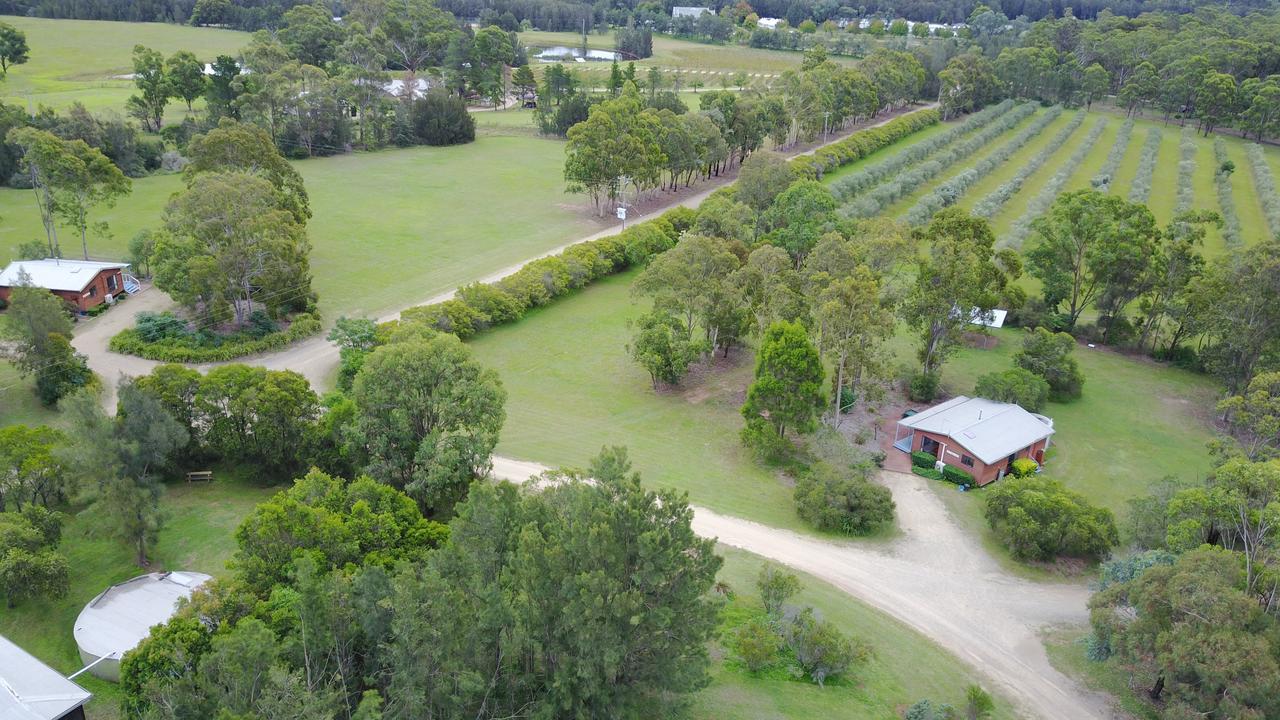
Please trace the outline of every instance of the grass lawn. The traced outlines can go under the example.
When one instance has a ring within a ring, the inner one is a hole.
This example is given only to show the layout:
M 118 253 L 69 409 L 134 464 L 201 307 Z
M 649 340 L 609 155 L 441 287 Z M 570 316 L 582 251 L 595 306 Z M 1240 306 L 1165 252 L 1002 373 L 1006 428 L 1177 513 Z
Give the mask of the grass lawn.
M 695 698 L 693 718 L 769 720 L 823 718 L 896 718 L 913 703 L 923 698 L 962 706 L 966 686 L 979 680 L 967 667 L 926 638 L 820 580 L 800 574 L 804 588 L 792 602 L 798 605 L 811 605 L 848 634 L 867 642 L 874 650 L 873 658 L 849 679 L 819 687 L 808 681 L 790 679 L 781 667 L 765 671 L 753 677 L 718 643 L 713 649 L 712 684 Z M 760 611 L 755 582 L 764 559 L 754 555 L 720 546 L 726 562 L 718 577 L 729 584 L 736 597 L 726 606 L 724 629 Z M 1010 701 L 997 697 L 996 719 L 1017 717 Z
M 417 147 L 306 160 L 296 163 L 308 190 L 314 216 L 309 225 L 314 282 L 327 322 L 342 314 L 379 314 L 425 298 L 600 229 L 579 196 L 565 194 L 561 177 L 563 143 L 552 140 L 504 135 L 479 137 L 473 144 L 440 148 Z M 110 209 L 97 211 L 93 219 L 108 221 L 113 238 L 90 240 L 91 255 L 112 258 L 125 257 L 128 241 L 139 229 L 158 226 L 168 197 L 183 187 L 178 175 L 158 175 L 134 181 L 132 194 Z M 0 189 L 0 260 L 6 262 L 19 242 L 44 236 L 31 191 Z M 64 230 L 64 249 L 73 254 L 76 242 Z M 506 110 L 482 115 L 507 115 Z
M 498 372 L 508 393 L 507 418 L 496 453 L 501 455 L 556 465 L 583 466 L 606 445 L 627 445 L 634 465 L 649 485 L 687 491 L 692 502 L 779 527 L 802 528 L 793 508 L 790 488 L 747 456 L 737 437 L 742 423 L 738 412 L 751 371 L 748 353 L 735 349 L 726 367 L 713 373 L 694 372 L 679 390 L 654 391 L 646 372 L 630 358 L 625 347 L 632 336 L 627 321 L 643 312 L 642 304 L 633 304 L 630 287 L 634 272 L 603 280 L 550 307 L 529 313 L 521 322 L 494 330 L 469 342 L 480 362 Z
M 1048 125 L 1040 135 L 1030 141 L 1010 157 L 1008 161 L 974 185 L 957 203 L 961 207 L 969 210 L 978 202 L 1000 186 L 1012 179 L 1019 169 L 1027 164 L 1046 150 L 1053 139 L 1065 125 L 1069 124 L 1075 114 L 1070 110 L 1066 110 Z
M 74 622 L 85 603 L 109 586 L 145 572 L 134 564 L 131 550 L 120 540 L 96 534 L 99 529 L 91 513 L 81 506 L 64 510 L 70 514 L 60 548 L 69 561 L 71 572 L 69 597 L 51 602 L 30 602 L 0 614 L 0 633 L 60 671 L 70 674 L 82 666 L 72 632 Z M 152 565 L 147 571 L 183 569 L 221 575 L 235 548 L 233 531 L 253 508 L 280 488 L 264 488 L 256 482 L 220 470 L 216 481 L 209 484 L 171 483 L 161 501 L 167 513 L 166 524 L 151 554 Z M 95 695 L 88 707 L 88 715 L 99 720 L 118 717 L 117 703 L 120 697 L 118 686 L 86 674 L 76 680 Z
M 765 74 L 777 74 L 789 69 L 797 69 L 802 59 L 802 52 L 753 48 L 733 44 L 717 45 L 701 43 L 653 34 L 653 56 L 636 62 L 637 69 L 656 65 L 666 70 L 678 68 L 684 71 L 686 84 L 701 71 L 722 72 L 743 72 Z M 581 35 L 573 32 L 528 31 L 519 33 L 521 42 L 532 49 L 557 46 L 581 47 Z M 614 51 L 614 33 L 588 35 L 588 44 L 591 49 Z M 576 69 L 595 73 L 609 73 L 610 63 L 601 61 L 569 64 Z M 856 64 L 856 59 L 843 56 L 831 56 L 837 62 L 849 65 Z M 531 65 L 546 65 L 535 58 L 536 52 L 530 51 Z M 715 79 L 703 81 L 710 85 L 715 83 Z
M 219 54 L 235 54 L 249 42 L 250 34 L 237 31 L 159 23 L 128 23 L 104 21 L 68 20 L 5 16 L 1 20 L 25 32 L 30 50 L 30 60 L 25 64 L 11 67 L 1 91 L 3 102 L 25 106 L 30 101 L 33 107 L 42 104 L 62 109 L 79 100 L 91 111 L 111 110 L 123 114 L 127 98 L 136 91 L 131 80 L 114 78 L 132 72 L 132 49 L 136 43 L 161 51 L 166 57 L 179 50 L 189 50 L 205 61 L 211 61 Z M 179 101 L 169 107 L 168 122 L 180 122 L 186 113 L 185 105 Z
M 0 426 L 15 424 L 37 425 L 50 423 L 58 417 L 56 411 L 45 407 L 40 403 L 34 391 L 35 382 L 34 377 L 23 378 L 15 366 L 7 361 L 0 360 Z
M 1136 718 L 1155 720 L 1158 716 L 1154 708 L 1140 699 L 1129 686 L 1126 673 L 1112 661 L 1102 663 L 1090 661 L 1086 654 L 1085 639 L 1088 632 L 1081 630 L 1051 632 L 1045 638 L 1045 644 L 1050 662 L 1061 672 L 1077 679 L 1088 688 L 1109 693 L 1119 704 L 1121 708 Z

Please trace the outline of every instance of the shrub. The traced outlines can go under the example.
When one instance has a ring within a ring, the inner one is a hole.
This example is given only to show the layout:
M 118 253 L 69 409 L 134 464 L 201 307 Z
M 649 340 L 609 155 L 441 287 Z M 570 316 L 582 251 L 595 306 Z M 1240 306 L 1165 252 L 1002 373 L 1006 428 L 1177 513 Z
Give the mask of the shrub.
M 1111 511 L 1090 504 L 1082 494 L 1066 489 L 1061 483 L 1038 476 L 1009 478 L 986 491 L 985 518 L 1015 558 L 1022 560 L 1048 561 L 1060 557 L 1073 557 L 1101 561 L 1119 541 L 1118 532 Z
M 821 179 L 825 173 L 844 165 L 857 161 L 914 133 L 940 122 L 941 116 L 937 110 L 929 109 L 902 115 L 881 126 L 857 132 L 842 140 L 827 146 L 810 155 L 801 156 L 789 161 L 796 176 L 811 179 Z
M 944 476 L 942 472 L 932 468 L 924 468 L 913 465 L 912 470 L 913 473 L 931 480 L 943 480 Z
M 1050 389 L 1048 382 L 1039 376 L 1022 367 L 1016 367 L 1002 372 L 985 374 L 978 379 L 974 391 L 977 396 L 1000 402 L 1014 403 L 1031 412 L 1040 412 L 1048 400 Z
M 782 645 L 782 639 L 770 624 L 762 618 L 755 618 L 738 627 L 730 639 L 729 646 L 751 673 L 757 673 L 769 667 L 775 662 Z
M 759 461 L 769 464 L 780 464 L 790 459 L 794 451 L 794 446 L 788 439 L 779 435 L 775 428 L 766 420 L 762 417 L 748 418 L 743 428 L 740 432 L 740 439 L 742 443 L 752 454 Z
M 1230 179 L 1231 173 L 1221 170 L 1214 175 L 1215 184 L 1223 218 L 1223 235 L 1224 241 L 1229 248 L 1238 248 L 1241 244 L 1241 227 L 1234 200 L 1232 183 Z M 1226 168 L 1230 161 L 1227 156 L 1227 149 L 1225 141 L 1220 137 L 1215 137 L 1213 147 L 1215 158 L 1219 164 L 1220 168 Z
M 424 145 L 439 146 L 467 143 L 475 140 L 475 123 L 462 99 L 449 93 L 432 92 L 413 102 L 411 113 L 412 132 L 416 140 Z
M 1051 398 L 1060 401 L 1078 398 L 1082 395 L 1084 377 L 1075 358 L 1070 355 L 1075 347 L 1075 338 L 1065 333 L 1055 333 L 1044 328 L 1037 328 L 1024 334 L 1023 347 L 1013 357 L 1015 364 L 1042 378 L 1048 383 Z
M 949 465 L 944 464 L 942 471 L 943 479 L 957 485 L 974 485 L 974 479 L 971 474 L 959 468 Z
M 1132 137 L 1132 132 L 1135 122 L 1134 118 L 1128 118 L 1123 124 L 1118 132 L 1114 142 L 1103 165 L 1091 180 L 1091 186 L 1101 192 L 1107 192 L 1122 161 Z M 1055 144 L 1051 147 L 1056 148 L 1061 147 Z
M 771 564 L 767 563 L 761 568 L 757 578 L 757 586 L 764 609 L 769 616 L 776 618 L 780 617 L 785 602 L 801 590 L 801 585 L 797 576 L 788 571 L 780 569 Z
M 827 679 L 845 674 L 856 665 L 861 665 L 871 658 L 870 647 L 860 641 L 846 637 L 832 622 L 817 618 L 812 608 L 806 608 L 798 613 L 784 625 L 784 635 L 801 669 L 821 687 Z
M 1256 143 L 1251 143 L 1245 147 L 1252 171 L 1256 192 L 1263 209 L 1270 235 L 1280 234 L 1280 194 L 1277 190 L 1276 182 L 1261 146 Z
M 939 374 L 920 371 L 912 375 L 909 382 L 908 394 L 911 400 L 919 402 L 931 402 L 937 397 L 939 382 Z
M 892 521 L 895 507 L 890 489 L 866 480 L 868 468 L 842 468 L 818 461 L 797 480 L 794 493 L 798 516 L 820 529 L 855 535 L 867 534 L 881 524 Z
M 1128 198 L 1130 202 L 1141 203 L 1145 204 L 1150 194 L 1162 133 L 1158 127 L 1150 127 L 1141 152 L 1135 177 L 1131 183 Z
M 1040 465 L 1034 460 L 1030 458 L 1016 458 L 1012 464 L 1012 472 L 1014 476 L 1020 478 L 1029 477 L 1035 474 Z
M 923 468 L 934 468 L 936 464 L 937 460 L 936 456 L 926 452 L 920 451 L 915 451 L 911 453 L 911 458 L 913 466 Z
M 1190 210 L 1194 197 L 1192 182 L 1196 164 L 1195 158 L 1197 149 L 1195 140 L 1196 130 L 1191 126 L 1185 126 L 1182 131 L 1180 142 L 1180 160 L 1178 166 L 1178 173 L 1175 212 L 1182 213 Z
M 207 333 L 188 333 L 179 337 L 168 336 L 154 342 L 148 342 L 136 327 L 123 330 L 110 340 L 109 349 L 114 352 L 133 355 L 162 362 L 196 363 L 213 362 L 222 362 L 236 358 L 276 350 L 319 332 L 321 325 L 319 318 L 312 314 L 304 313 L 294 317 L 288 329 L 257 338 L 245 333 L 228 336 L 218 336 Z
M 1027 179 L 1037 171 L 1056 153 L 1083 122 L 1087 115 L 1082 111 L 1076 114 L 1050 141 L 1036 157 L 1032 158 L 1021 167 L 1014 176 L 978 201 L 971 212 L 975 215 L 989 219 L 997 213 L 1013 195 L 1017 194 Z
M 1043 185 L 1039 193 L 1030 201 L 1026 210 L 1015 222 L 1005 241 L 1008 246 L 1018 249 L 1031 231 L 1033 223 L 1051 206 L 1084 159 L 1093 149 L 1107 124 L 1107 118 L 1101 117 L 1091 128 L 1088 134 L 1052 177 Z
M 145 311 L 137 313 L 135 321 L 135 327 L 142 340 L 149 343 L 155 343 L 170 338 L 181 338 L 192 334 L 188 329 L 187 324 L 169 311 L 158 313 Z

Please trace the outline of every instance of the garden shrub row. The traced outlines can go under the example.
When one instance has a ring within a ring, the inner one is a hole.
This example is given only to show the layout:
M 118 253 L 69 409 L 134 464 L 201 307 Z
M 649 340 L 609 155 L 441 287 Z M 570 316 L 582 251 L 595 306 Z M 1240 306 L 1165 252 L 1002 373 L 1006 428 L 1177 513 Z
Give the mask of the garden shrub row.
M 932 480 L 943 480 L 944 478 L 943 473 L 933 468 L 923 468 L 916 466 L 912 466 L 912 472 L 917 475 Z
M 1107 118 L 1099 118 L 1083 141 L 1061 166 L 1059 170 L 1045 184 L 1039 193 L 1030 202 L 1026 211 L 1014 224 L 1004 244 L 1015 249 L 1020 249 L 1024 240 L 1031 232 L 1033 222 L 1050 207 L 1071 177 L 1097 142 L 1107 123 Z
M 874 216 L 934 178 L 950 167 L 986 147 L 1035 112 L 1036 106 L 1030 103 L 1024 103 L 1013 110 L 1000 116 L 978 132 L 950 145 L 928 160 L 914 166 L 890 180 L 877 186 L 845 206 L 844 214 L 849 217 L 862 218 Z
M 1264 154 L 1262 147 L 1256 143 L 1251 143 L 1245 148 L 1251 166 L 1256 190 L 1267 222 L 1269 235 L 1273 236 L 1280 232 L 1280 195 L 1277 191 L 1275 180 Z
M 926 468 L 934 468 L 937 460 L 935 456 L 929 453 L 921 451 L 913 451 L 911 455 L 912 464 L 917 467 Z
M 1004 164 L 1018 151 L 1034 138 L 1040 135 L 1046 127 L 1060 116 L 1063 110 L 1061 106 L 1053 106 L 1003 144 L 972 167 L 960 173 L 921 198 L 907 213 L 907 221 L 914 225 L 925 224 L 939 210 L 955 203 L 975 184 Z
M 880 126 L 859 131 L 840 141 L 833 143 L 810 154 L 794 158 L 790 163 L 797 177 L 819 180 L 827 173 L 849 163 L 855 162 L 904 138 L 940 122 L 941 115 L 936 109 L 924 109 L 900 116 Z
M 944 465 L 942 472 L 943 479 L 957 485 L 974 485 L 974 479 L 970 473 L 950 465 Z
M 968 134 L 987 125 L 996 118 L 1010 111 L 1014 106 L 1013 100 L 1006 100 L 1000 103 L 973 114 L 957 125 L 900 151 L 882 161 L 872 164 L 834 182 L 831 186 L 831 191 L 839 201 L 846 201 L 896 175 L 904 170 L 929 158 L 947 146 Z
M 1041 168 L 1057 150 L 1061 148 L 1083 122 L 1087 113 L 1081 110 L 1055 135 L 1039 154 L 1021 167 L 1014 176 L 977 202 L 973 209 L 973 214 L 988 219 L 992 218 L 1021 188 L 1028 178 Z
M 1141 152 L 1136 173 L 1129 190 L 1128 201 L 1145 205 L 1149 197 L 1162 135 L 1161 129 L 1152 126 L 1148 133 Z
M 321 329 L 319 316 L 311 313 L 303 313 L 294 317 L 290 325 L 286 330 L 269 333 L 260 337 L 244 334 L 221 340 L 218 345 L 203 345 L 191 335 L 168 334 L 149 340 L 139 327 L 125 329 L 110 339 L 109 346 L 111 351 L 163 362 L 193 363 L 220 362 L 280 349 L 294 342 L 319 333 Z M 143 324 L 144 320 L 140 313 L 139 324 Z M 174 318 L 174 322 L 183 325 L 182 321 Z
M 1108 191 L 1130 143 L 1135 122 L 1134 118 L 1129 118 L 1122 125 L 1104 163 L 1092 180 L 1091 185 L 1102 193 Z
M 1215 137 L 1213 146 L 1216 168 L 1214 178 L 1220 207 L 1223 219 L 1223 235 L 1225 244 L 1229 248 L 1238 248 L 1241 244 L 1241 228 L 1233 195 L 1233 188 L 1231 182 L 1231 173 L 1224 171 L 1224 167 L 1230 162 L 1225 141 L 1220 137 Z
M 1195 139 L 1195 129 L 1191 126 L 1185 126 L 1182 131 L 1180 141 L 1180 160 L 1178 166 L 1178 173 L 1175 212 L 1182 213 L 1190 210 L 1194 201 L 1193 182 L 1193 177 L 1196 167 L 1195 157 L 1197 149 Z
M 601 278 L 644 263 L 653 256 L 673 247 L 681 234 L 692 226 L 697 214 L 691 208 L 675 207 L 656 218 L 633 226 L 615 235 L 572 245 L 559 254 L 531 261 L 515 273 L 493 283 L 475 283 L 460 288 L 454 298 L 440 303 L 409 308 L 401 313 L 401 321 L 420 322 L 465 340 L 489 328 L 519 320 L 529 309 L 541 306 Z

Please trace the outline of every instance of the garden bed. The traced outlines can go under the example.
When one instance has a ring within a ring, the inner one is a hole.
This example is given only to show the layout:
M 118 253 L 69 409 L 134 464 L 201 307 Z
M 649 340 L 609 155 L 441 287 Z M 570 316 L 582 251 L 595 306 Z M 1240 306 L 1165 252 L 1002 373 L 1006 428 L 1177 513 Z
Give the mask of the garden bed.
M 321 325 L 318 315 L 310 313 L 296 314 L 283 329 L 270 329 L 276 324 L 259 313 L 249 327 L 231 334 L 222 334 L 201 329 L 189 329 L 186 322 L 169 312 L 161 313 L 139 313 L 137 326 L 120 332 L 110 340 L 109 347 L 111 351 L 163 362 L 220 362 L 282 348 L 296 341 L 320 333 Z

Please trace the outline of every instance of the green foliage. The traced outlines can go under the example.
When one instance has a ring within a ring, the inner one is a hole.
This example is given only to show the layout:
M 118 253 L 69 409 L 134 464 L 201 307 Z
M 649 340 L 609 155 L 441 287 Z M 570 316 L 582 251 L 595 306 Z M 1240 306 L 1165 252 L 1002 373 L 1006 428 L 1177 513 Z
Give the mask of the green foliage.
M 790 161 L 791 168 L 798 175 L 820 180 L 824 174 L 844 165 L 855 162 L 906 137 L 938 123 L 941 115 L 935 110 L 928 109 L 913 112 L 896 118 L 881 126 L 858 131 L 846 138 L 819 149 L 810 155 L 803 155 Z
M 1036 413 L 1041 412 L 1048 401 L 1050 393 L 1050 386 L 1044 378 L 1022 367 L 1016 367 L 1004 371 L 985 374 L 977 379 L 974 392 L 976 396 L 997 401 L 1017 404 L 1030 412 Z
M 957 485 L 967 485 L 972 486 L 974 482 L 973 476 L 967 472 L 949 464 L 944 464 L 942 471 L 943 479 Z
M 187 330 L 186 324 L 170 313 L 138 313 L 138 327 L 125 329 L 111 338 L 108 346 L 111 351 L 163 362 L 203 363 L 220 362 L 279 349 L 320 332 L 322 324 L 316 314 L 304 313 L 294 316 L 285 330 L 264 335 L 253 332 L 241 332 L 230 335 L 217 335 L 205 332 L 193 333 Z
M 1242 394 L 1227 398 L 1218 404 L 1217 410 L 1229 419 L 1231 434 L 1236 438 L 1245 457 L 1251 460 L 1263 460 L 1280 456 L 1280 372 L 1265 372 L 1255 376 Z
M 831 622 L 817 618 L 812 608 L 806 608 L 784 624 L 784 636 L 795 655 L 801 670 L 821 687 L 828 678 L 841 676 L 866 663 L 872 655 L 871 648 L 859 640 L 847 637 Z
M 913 465 L 911 469 L 914 474 L 928 479 L 941 481 L 945 479 L 942 471 L 937 470 L 932 467 L 927 468 Z
M 1029 477 L 1035 474 L 1039 467 L 1038 463 L 1033 459 L 1025 457 L 1015 459 L 1012 464 L 1012 473 L 1015 477 L 1022 478 Z
M 777 656 L 782 647 L 782 639 L 772 625 L 763 618 L 754 618 L 736 629 L 729 641 L 729 646 L 750 672 L 757 673 L 768 668 L 777 662 Z
M 452 94 L 434 92 L 412 102 L 411 119 L 413 133 L 418 142 L 430 146 L 444 146 L 472 142 L 475 138 L 475 122 L 462 99 Z
M 801 585 L 798 577 L 792 573 L 781 569 L 771 564 L 765 564 L 761 569 L 757 579 L 757 586 L 766 614 L 775 619 L 780 618 L 786 601 L 800 591 Z
M 769 326 L 762 339 L 756 357 L 754 380 L 748 390 L 742 413 L 747 420 L 765 416 L 779 436 L 784 436 L 787 428 L 802 433 L 809 432 L 815 427 L 818 415 L 825 404 L 822 389 L 824 372 L 820 358 L 803 327 L 796 323 L 780 321 Z
M 774 465 L 781 464 L 792 458 L 796 451 L 796 447 L 790 440 L 783 436 L 763 417 L 747 418 L 739 434 L 739 438 L 743 446 L 748 449 L 758 462 Z
M 908 383 L 908 395 L 911 400 L 918 402 L 933 402 L 939 392 L 940 376 L 937 372 L 915 371 L 910 377 Z
M 1041 328 L 1027 331 L 1024 336 L 1022 349 L 1014 355 L 1014 361 L 1017 366 L 1043 379 L 1049 386 L 1050 397 L 1059 402 L 1079 398 L 1082 394 L 1084 378 L 1077 361 L 1071 356 L 1076 344 L 1074 338 L 1065 333 L 1057 333 Z
M 1028 235 L 1035 229 L 1037 220 L 1053 205 L 1070 179 L 1101 136 L 1108 121 L 1106 117 L 1097 120 L 1072 154 L 1059 166 L 1059 170 L 1041 187 L 1039 192 L 1030 200 L 1025 211 L 1015 222 L 1004 241 L 1008 246 L 1021 249 Z
M 1068 489 L 1057 481 L 1033 476 L 1024 478 L 1008 478 L 985 491 L 985 517 L 1015 558 L 1022 560 L 1049 561 L 1059 557 L 1070 557 L 1101 561 L 1120 540 L 1111 511 L 1091 505 L 1084 496 Z
M 31 503 L 18 512 L 0 512 L 0 596 L 4 597 L 8 608 L 12 608 L 26 600 L 39 599 L 45 602 L 65 597 L 69 591 L 69 567 L 66 557 L 56 550 L 61 537 L 62 515 Z
M 914 451 L 910 454 L 913 467 L 930 469 L 934 468 L 938 459 L 935 455 L 922 451 Z
M 692 362 L 707 349 L 703 343 L 689 339 L 688 332 L 677 317 L 661 310 L 655 310 L 640 317 L 637 321 L 637 331 L 628 348 L 632 358 L 648 372 L 655 389 L 662 383 L 673 385 L 678 384 Z
M 0 513 L 12 506 L 15 511 L 34 508 L 46 508 L 66 500 L 70 493 L 66 464 L 59 451 L 60 446 L 64 439 L 61 432 L 46 426 L 29 427 L 25 425 L 17 424 L 0 428 L 0 475 L 6 478 L 0 497 Z
M 843 468 L 818 461 L 797 479 L 794 494 L 798 515 L 819 529 L 851 535 L 864 535 L 893 520 L 895 504 L 888 488 L 871 482 L 867 477 L 870 468 Z

